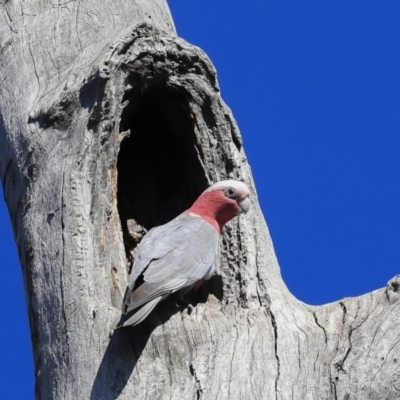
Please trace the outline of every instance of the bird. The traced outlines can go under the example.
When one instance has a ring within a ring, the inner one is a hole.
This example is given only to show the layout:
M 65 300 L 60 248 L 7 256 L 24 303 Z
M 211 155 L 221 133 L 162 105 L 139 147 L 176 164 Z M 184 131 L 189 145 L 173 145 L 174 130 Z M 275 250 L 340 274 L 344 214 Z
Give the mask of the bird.
M 244 183 L 234 180 L 225 180 L 212 185 L 201 194 L 191 207 L 166 224 L 153 228 L 147 232 L 140 243 L 131 271 L 124 301 L 125 311 L 115 319 L 110 328 L 111 332 L 120 328 L 137 325 L 147 317 L 160 301 L 175 293 L 178 299 L 178 304 L 190 305 L 184 298 L 185 294 L 192 289 L 197 289 L 205 280 L 209 280 L 214 274 L 219 263 L 220 247 L 220 238 L 223 232 L 224 225 L 229 221 L 240 214 L 247 213 L 250 207 L 249 190 Z

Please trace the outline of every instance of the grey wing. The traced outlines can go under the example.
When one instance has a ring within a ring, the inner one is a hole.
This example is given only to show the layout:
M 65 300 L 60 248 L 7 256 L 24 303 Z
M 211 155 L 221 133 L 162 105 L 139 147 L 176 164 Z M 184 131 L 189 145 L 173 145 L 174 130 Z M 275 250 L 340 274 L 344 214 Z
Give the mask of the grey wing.
M 210 279 L 214 273 L 219 259 L 219 236 L 213 227 L 201 218 L 184 213 L 179 216 L 168 224 L 150 231 L 141 244 L 132 271 L 130 279 L 130 289 L 127 294 L 126 303 L 129 310 L 139 307 L 147 302 L 160 296 L 164 297 L 183 288 L 191 286 L 197 281 Z M 143 272 L 144 283 L 137 290 L 133 291 L 135 279 Z
M 146 283 L 159 284 L 163 283 L 167 285 L 172 281 L 177 279 L 187 281 L 186 287 L 199 280 L 206 279 L 210 279 L 214 273 L 219 259 L 219 235 L 211 225 L 199 217 L 185 214 L 184 223 L 180 228 L 175 230 L 171 235 L 162 238 L 161 242 L 165 241 L 170 245 L 171 249 L 165 256 L 159 259 L 155 259 L 149 265 L 144 274 L 144 279 Z
M 198 281 L 210 279 L 216 270 L 219 259 L 219 235 L 212 226 L 199 217 L 184 213 L 165 225 L 152 229 L 140 243 L 130 277 L 128 290 L 124 302 L 127 307 L 124 313 L 115 319 L 111 327 L 111 331 L 125 326 L 138 324 L 146 318 L 158 303 L 173 293 L 184 288 L 189 288 Z M 135 280 L 143 273 L 144 282 L 135 289 Z
M 148 266 L 153 259 L 161 258 L 162 257 L 171 250 L 168 243 L 163 242 L 163 238 L 176 229 L 181 225 L 180 219 L 181 215 L 164 225 L 153 228 L 146 234 L 140 243 L 138 249 L 129 278 L 129 286 L 133 286 L 138 277 L 139 277 Z

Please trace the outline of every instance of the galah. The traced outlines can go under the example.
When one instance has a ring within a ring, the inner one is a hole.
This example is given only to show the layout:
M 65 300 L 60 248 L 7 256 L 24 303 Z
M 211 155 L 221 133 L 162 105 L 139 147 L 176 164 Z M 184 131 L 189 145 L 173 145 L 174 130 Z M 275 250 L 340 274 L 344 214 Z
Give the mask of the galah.
M 211 278 L 214 274 L 219 263 L 220 239 L 224 225 L 236 216 L 249 210 L 250 205 L 249 190 L 245 184 L 234 180 L 226 180 L 217 183 L 205 190 L 190 208 L 165 225 L 159 226 L 152 229 L 146 234 L 139 245 L 137 254 L 130 274 L 128 287 L 125 298 L 125 312 L 116 319 L 111 327 L 111 331 L 119 328 L 138 324 L 144 320 L 160 301 L 175 293 L 186 303 L 183 297 L 187 292 L 193 288 L 197 289 L 203 281 Z

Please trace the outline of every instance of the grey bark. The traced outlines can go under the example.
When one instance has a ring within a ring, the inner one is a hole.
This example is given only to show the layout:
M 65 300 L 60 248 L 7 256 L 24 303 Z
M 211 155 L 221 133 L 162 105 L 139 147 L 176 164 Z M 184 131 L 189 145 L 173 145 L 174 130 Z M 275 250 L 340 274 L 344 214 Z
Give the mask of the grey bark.
M 269 233 L 261 212 L 237 124 L 221 98 L 214 67 L 203 51 L 177 37 L 167 5 L 163 0 L 93 0 L 64 2 L 1 0 L 0 11 L 0 174 L 22 265 L 35 362 L 36 399 L 400 399 L 399 275 L 389 282 L 386 288 L 361 296 L 318 307 L 309 306 L 294 298 L 283 283 Z M 226 226 L 220 272 L 192 300 L 197 305 L 191 314 L 166 300 L 145 322 L 132 329 L 118 331 L 110 341 L 108 329 L 120 306 L 136 244 L 148 229 L 169 220 L 186 208 L 209 183 L 228 178 L 241 179 L 252 189 L 252 212 Z

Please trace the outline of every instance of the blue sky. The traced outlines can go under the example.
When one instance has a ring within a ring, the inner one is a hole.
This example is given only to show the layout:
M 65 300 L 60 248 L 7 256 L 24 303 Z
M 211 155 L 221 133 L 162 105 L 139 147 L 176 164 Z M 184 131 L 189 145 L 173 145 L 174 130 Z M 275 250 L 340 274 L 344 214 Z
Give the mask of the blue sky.
M 321 304 L 345 297 L 355 296 L 384 286 L 389 279 L 400 272 L 400 156 L 400 2 L 396 1 L 266 1 L 206 0 L 196 1 L 170 0 L 169 4 L 180 36 L 204 49 L 216 66 L 223 98 L 232 109 L 243 135 L 245 148 L 252 167 L 262 208 L 270 229 L 284 278 L 291 291 L 301 300 L 313 304 Z M 4 202 L 0 201 L 0 253 L 2 257 L 3 280 L 0 295 L 3 328 L 0 332 L 0 396 L 4 399 L 33 399 L 33 366 L 20 269 Z

